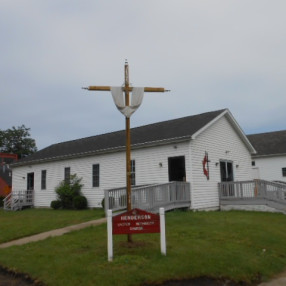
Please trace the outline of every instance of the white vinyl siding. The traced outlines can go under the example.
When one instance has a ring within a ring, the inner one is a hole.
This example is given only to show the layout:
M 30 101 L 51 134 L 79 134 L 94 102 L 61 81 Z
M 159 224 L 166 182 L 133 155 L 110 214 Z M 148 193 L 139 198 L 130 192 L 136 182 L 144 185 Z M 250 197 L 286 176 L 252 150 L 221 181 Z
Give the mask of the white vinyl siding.
M 260 179 L 272 181 L 282 181 L 286 182 L 286 177 L 282 175 L 284 174 L 282 172 L 282 168 L 286 168 L 286 155 L 282 155 L 280 156 L 266 157 L 262 158 L 258 158 L 252 159 L 256 161 L 255 162 L 256 166 L 258 169 Z
M 228 120 L 224 116 L 199 135 L 195 139 L 191 141 L 192 155 L 191 159 L 192 165 L 192 191 L 191 195 L 192 201 L 192 208 L 196 209 L 219 208 L 218 184 L 221 180 L 220 167 L 220 161 L 229 161 L 233 162 L 233 173 L 235 181 L 252 179 L 251 172 L 251 156 L 246 146 L 234 130 Z M 206 177 L 203 172 L 202 162 L 205 154 L 205 151 L 208 152 L 209 166 L 209 181 Z
M 126 171 L 125 152 L 117 152 L 113 153 L 99 155 L 62 161 L 48 162 L 47 163 L 15 168 L 13 171 L 13 187 L 15 190 L 26 189 L 26 176 L 27 172 L 34 172 L 35 192 L 35 207 L 49 207 L 51 201 L 56 199 L 55 188 L 64 178 L 64 171 L 67 166 L 70 166 L 71 173 L 83 178 L 82 182 L 83 186 L 82 191 L 83 195 L 87 198 L 89 207 L 101 207 L 101 202 L 103 198 L 105 189 L 107 189 L 126 186 Z M 132 151 L 132 157 L 136 162 L 136 184 L 139 185 L 157 183 L 163 183 L 168 182 L 168 157 L 177 156 L 185 156 L 186 160 L 186 173 L 190 173 L 188 167 L 190 164 L 188 156 L 189 142 L 185 143 L 174 144 L 140 149 Z M 95 162 L 100 165 L 100 186 L 95 188 L 92 185 L 93 175 L 91 169 Z M 47 190 L 41 190 L 41 170 L 47 170 L 47 175 L 46 179 L 47 185 Z

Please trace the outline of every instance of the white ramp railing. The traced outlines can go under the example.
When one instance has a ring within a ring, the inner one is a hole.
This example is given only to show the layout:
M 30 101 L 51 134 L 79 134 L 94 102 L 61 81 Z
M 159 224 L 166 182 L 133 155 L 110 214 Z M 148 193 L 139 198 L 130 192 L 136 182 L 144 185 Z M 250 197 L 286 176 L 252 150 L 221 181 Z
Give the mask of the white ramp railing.
M 4 198 L 3 203 L 4 201 L 4 210 L 11 210 L 13 211 L 20 210 L 24 207 L 26 207 L 33 206 L 34 202 L 34 191 L 32 190 L 16 190 L 18 191 L 13 191 L 8 195 Z
M 280 210 L 286 211 L 286 184 L 279 183 L 262 180 L 254 180 L 252 181 L 245 181 L 227 182 L 223 182 L 219 183 L 219 189 L 220 203 L 221 205 L 236 204 L 264 204 Z
M 190 207 L 191 200 L 190 197 L 190 183 L 186 182 L 169 182 L 171 183 L 149 185 L 134 187 L 132 189 L 131 200 L 132 208 L 139 208 L 145 210 L 156 212 L 159 212 L 159 208 L 163 207 L 167 210 L 178 208 Z M 105 212 L 107 213 L 108 210 L 113 210 L 113 212 L 124 210 L 127 208 L 127 204 L 126 187 L 114 189 L 105 190 Z

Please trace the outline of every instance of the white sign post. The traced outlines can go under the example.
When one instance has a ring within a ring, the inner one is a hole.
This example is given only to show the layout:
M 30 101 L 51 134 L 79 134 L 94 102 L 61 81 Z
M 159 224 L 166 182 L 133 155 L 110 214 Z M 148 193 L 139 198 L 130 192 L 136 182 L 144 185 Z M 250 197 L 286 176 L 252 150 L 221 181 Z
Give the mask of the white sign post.
M 109 262 L 113 261 L 113 234 L 124 234 L 127 229 L 123 229 L 127 224 L 129 228 L 135 229 L 134 228 L 138 229 L 143 230 L 142 222 L 138 221 L 139 220 L 146 219 L 146 217 L 150 220 L 149 216 L 159 216 L 154 214 L 149 213 L 149 215 L 143 215 L 139 213 L 138 215 L 128 215 L 124 214 L 116 216 L 117 220 L 123 219 L 123 223 L 118 223 L 124 226 L 116 227 L 116 223 L 113 230 L 113 221 L 112 210 L 107 210 L 107 240 L 108 260 Z M 161 254 L 166 256 L 166 243 L 165 220 L 165 213 L 164 208 L 160 208 L 159 212 L 160 228 L 158 224 L 158 230 L 154 230 L 149 229 L 142 232 L 137 233 L 149 233 L 160 232 L 160 236 Z M 132 224 L 133 222 L 141 227 L 133 227 Z M 139 211 L 148 214 L 147 212 L 136 209 Z M 125 220 L 129 217 L 130 221 Z M 151 224 L 154 224 L 154 221 L 151 221 Z
M 166 242 L 165 225 L 165 213 L 164 208 L 160 208 L 159 212 L 160 214 L 160 237 L 161 251 L 162 255 L 166 255 Z
M 108 260 L 110 263 L 113 259 L 113 245 L 112 222 L 112 210 L 108 210 L 107 215 L 107 224 L 108 246 Z

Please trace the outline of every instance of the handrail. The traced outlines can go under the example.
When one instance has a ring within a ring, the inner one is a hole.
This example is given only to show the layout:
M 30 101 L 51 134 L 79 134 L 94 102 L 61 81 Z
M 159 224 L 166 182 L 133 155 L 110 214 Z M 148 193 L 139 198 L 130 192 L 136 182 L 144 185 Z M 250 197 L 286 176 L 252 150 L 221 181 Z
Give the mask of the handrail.
M 160 207 L 165 207 L 165 209 L 170 209 L 186 207 L 190 207 L 190 183 L 186 182 L 170 182 L 168 183 L 160 184 L 156 184 L 141 186 L 137 186 L 132 188 L 132 194 L 131 198 L 132 202 L 132 208 L 140 208 L 146 210 L 158 212 Z M 105 210 L 106 214 L 109 209 L 113 210 L 114 212 L 121 211 L 126 209 L 127 204 L 126 187 L 120 188 L 105 190 Z
M 4 210 L 13 210 L 13 211 L 22 209 L 23 207 L 32 206 L 33 206 L 34 202 L 34 190 L 14 190 L 4 198 Z
M 257 180 L 246 181 L 222 182 L 218 184 L 219 192 L 220 204 L 231 204 L 232 202 L 238 204 L 238 202 L 245 204 L 251 204 L 256 203 L 268 205 L 281 210 L 281 209 L 286 210 L 286 185 L 282 183 L 274 182 L 263 180 L 255 179 Z

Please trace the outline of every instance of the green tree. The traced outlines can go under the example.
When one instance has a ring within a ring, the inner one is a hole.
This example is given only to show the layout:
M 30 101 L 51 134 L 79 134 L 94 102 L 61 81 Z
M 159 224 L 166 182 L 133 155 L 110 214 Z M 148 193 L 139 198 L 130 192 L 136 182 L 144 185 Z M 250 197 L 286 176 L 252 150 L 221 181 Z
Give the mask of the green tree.
M 0 130 L 0 152 L 17 154 L 19 158 L 22 158 L 28 155 L 32 154 L 37 151 L 35 140 L 30 137 L 30 128 L 26 128 L 25 125 L 21 125 L 23 126 L 18 126 L 17 129 L 14 125 L 11 129 L 4 130 Z

